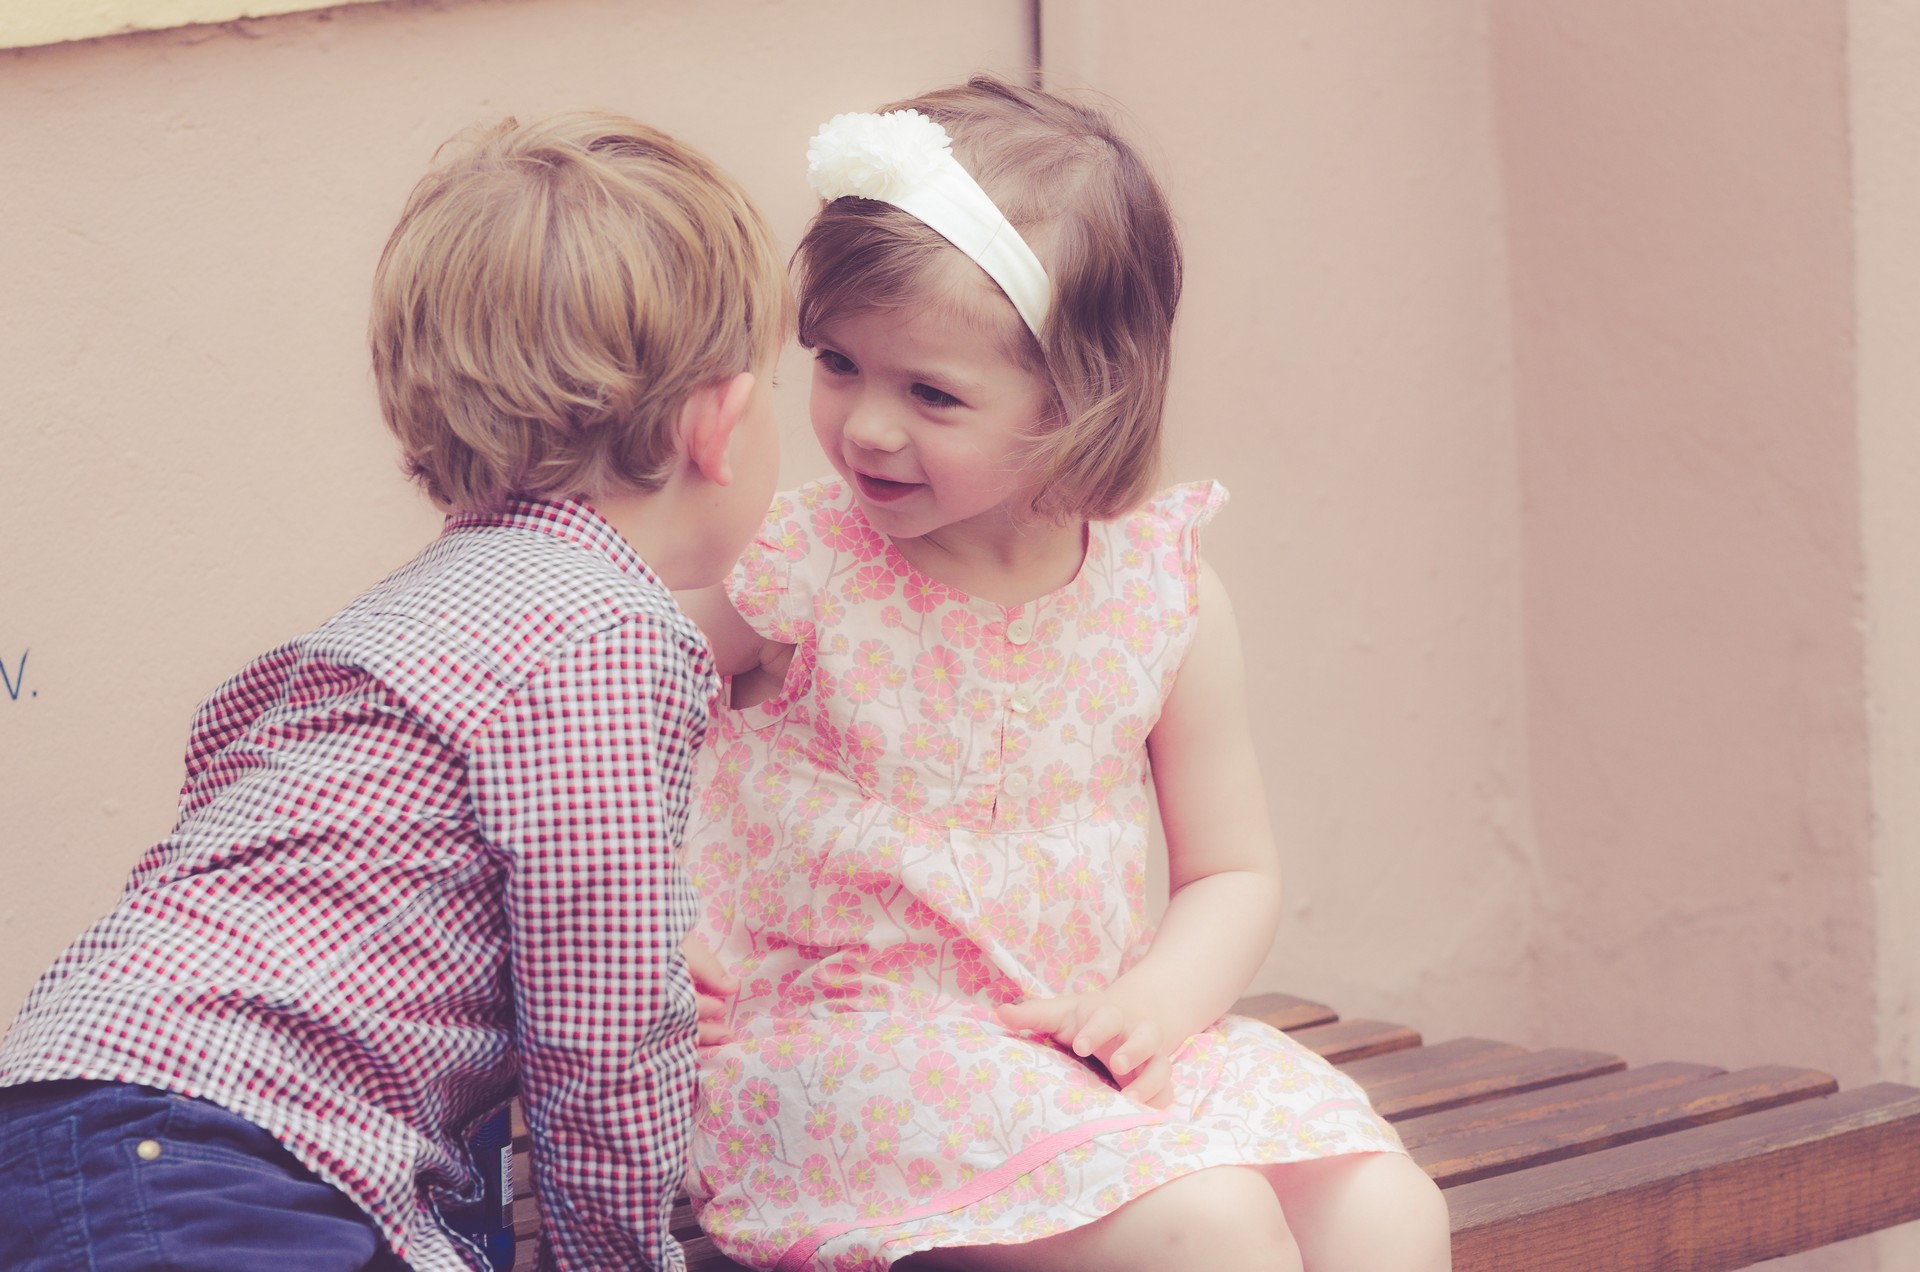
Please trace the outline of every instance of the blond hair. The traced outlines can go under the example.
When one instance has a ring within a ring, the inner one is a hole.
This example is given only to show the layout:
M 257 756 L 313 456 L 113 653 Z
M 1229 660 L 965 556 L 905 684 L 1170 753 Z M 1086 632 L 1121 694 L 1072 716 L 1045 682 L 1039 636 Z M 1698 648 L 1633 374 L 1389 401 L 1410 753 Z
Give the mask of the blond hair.
M 680 405 L 699 386 L 768 364 L 793 328 L 793 308 L 781 262 L 766 224 L 737 184 L 703 155 L 650 127 L 616 115 L 574 111 L 524 125 L 512 119 L 456 137 L 413 191 L 376 269 L 369 337 L 383 416 L 401 444 L 405 468 L 442 508 L 494 512 L 512 498 L 546 499 L 660 486 L 677 458 L 675 428 Z
M 1097 110 L 1050 93 L 983 76 L 880 109 L 916 109 L 947 128 L 957 158 L 1037 254 L 1052 281 L 1052 304 L 1037 340 L 1008 303 L 1001 337 L 1007 352 L 1051 380 L 1057 409 L 1027 438 L 1026 471 L 1035 477 L 1036 512 L 1052 516 L 1112 517 L 1139 503 L 1152 489 L 1158 476 L 1162 422 L 1171 358 L 1171 328 L 1182 284 L 1181 249 L 1165 197 L 1141 157 Z M 844 197 L 824 205 L 794 253 L 801 343 L 815 347 L 823 327 L 845 314 L 941 302 L 950 291 L 955 250 L 938 233 L 888 203 Z

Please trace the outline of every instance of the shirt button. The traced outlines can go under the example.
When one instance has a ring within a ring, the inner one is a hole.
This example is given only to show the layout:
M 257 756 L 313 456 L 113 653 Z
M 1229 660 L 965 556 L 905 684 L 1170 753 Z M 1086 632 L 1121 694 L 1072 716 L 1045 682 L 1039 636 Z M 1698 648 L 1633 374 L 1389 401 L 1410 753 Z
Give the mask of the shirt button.
M 162 1146 L 158 1141 L 151 1139 L 140 1141 L 135 1150 L 137 1156 L 144 1161 L 155 1161 L 162 1155 Z
M 1032 709 L 1033 703 L 1031 695 L 1024 691 L 1018 691 L 1012 697 L 1009 704 L 1013 712 L 1025 714 Z
M 1016 645 L 1024 645 L 1031 639 L 1033 628 L 1032 619 L 1025 617 L 1012 620 L 1006 627 L 1006 636 L 1009 642 Z
M 1008 775 L 1003 784 L 1004 791 L 1009 795 L 1016 797 L 1024 796 L 1030 788 L 1030 782 L 1025 773 L 1016 772 Z

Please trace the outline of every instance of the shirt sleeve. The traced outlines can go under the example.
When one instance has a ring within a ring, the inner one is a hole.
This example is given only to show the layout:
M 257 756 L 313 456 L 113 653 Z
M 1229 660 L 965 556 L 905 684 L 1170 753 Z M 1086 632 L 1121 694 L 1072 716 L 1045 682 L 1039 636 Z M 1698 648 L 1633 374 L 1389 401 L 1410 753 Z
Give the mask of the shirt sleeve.
M 813 631 L 813 600 L 805 563 L 813 546 L 806 503 L 815 487 L 777 496 L 755 540 L 749 545 L 725 583 L 726 593 L 744 620 L 763 638 L 787 644 L 801 644 Z
M 683 1174 L 697 1087 L 695 1000 L 679 946 L 698 913 L 694 891 L 677 857 L 690 801 L 693 759 L 704 734 L 712 668 L 703 642 L 658 620 L 634 619 L 568 647 L 506 705 L 472 753 L 469 778 L 482 831 L 510 859 L 507 904 L 521 1090 L 533 1139 L 533 1163 L 554 1265 L 563 1270 L 681 1269 L 684 1257 L 669 1230 L 671 1205 Z

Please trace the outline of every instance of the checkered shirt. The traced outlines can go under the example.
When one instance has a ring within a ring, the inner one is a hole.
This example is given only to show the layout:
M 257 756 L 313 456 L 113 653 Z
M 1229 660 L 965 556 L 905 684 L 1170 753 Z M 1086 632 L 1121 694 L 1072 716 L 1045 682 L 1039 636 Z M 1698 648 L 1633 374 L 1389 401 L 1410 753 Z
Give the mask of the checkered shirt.
M 696 1100 L 695 1001 L 678 948 L 695 915 L 694 891 L 676 856 L 689 808 L 693 763 L 716 686 L 706 643 L 631 548 L 584 503 L 520 503 L 501 515 L 453 517 L 433 546 L 318 629 L 264 656 L 214 693 L 195 718 L 177 828 L 139 862 L 116 909 L 81 936 L 36 986 L 0 1047 L 0 1084 L 84 1077 L 145 1084 L 211 1100 L 268 1130 L 374 1218 L 397 1253 L 422 1272 L 486 1266 L 438 1223 L 430 1200 L 480 1195 L 462 1134 L 517 1087 L 525 1099 L 553 1263 L 566 1270 L 681 1269 L 683 1255 L 667 1228 Z

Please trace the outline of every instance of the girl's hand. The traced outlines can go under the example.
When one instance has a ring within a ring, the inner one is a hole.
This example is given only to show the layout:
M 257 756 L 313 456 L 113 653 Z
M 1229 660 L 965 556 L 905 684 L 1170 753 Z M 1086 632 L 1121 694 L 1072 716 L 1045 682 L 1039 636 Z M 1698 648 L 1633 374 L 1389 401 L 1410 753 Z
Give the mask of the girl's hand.
M 1108 991 L 1032 999 L 998 1007 L 995 1015 L 1009 1028 L 1046 1035 L 1083 1057 L 1092 1056 L 1103 1064 L 1120 1093 L 1148 1107 L 1164 1109 L 1173 1102 L 1170 1047 L 1161 1024 Z
M 738 990 L 738 983 L 703 939 L 696 935 L 689 935 L 683 943 L 683 953 L 695 991 L 698 1007 L 698 1046 L 718 1045 L 733 1040 L 726 1022 L 730 1012 L 730 999 Z

